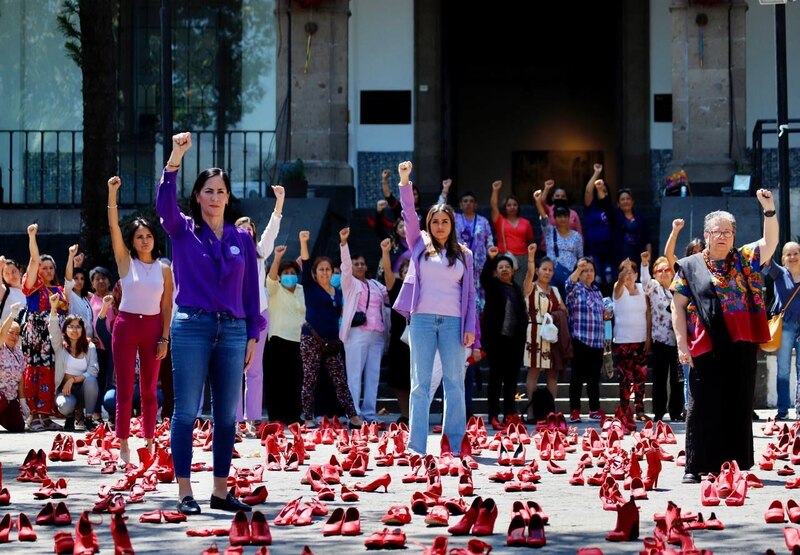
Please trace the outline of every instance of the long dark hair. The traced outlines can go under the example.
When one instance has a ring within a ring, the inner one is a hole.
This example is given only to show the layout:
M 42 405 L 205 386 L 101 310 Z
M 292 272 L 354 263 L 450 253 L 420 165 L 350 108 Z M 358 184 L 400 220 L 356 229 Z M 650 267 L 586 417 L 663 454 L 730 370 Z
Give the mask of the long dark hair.
M 64 346 L 70 354 L 74 356 L 87 353 L 89 348 L 89 344 L 86 329 L 86 325 L 82 318 L 75 314 L 69 314 L 64 320 L 61 328 Z M 81 326 L 81 334 L 76 343 L 76 348 L 75 352 L 71 352 L 71 345 L 67 333 L 67 327 L 72 321 L 77 321 Z
M 84 285 L 80 292 L 78 296 L 82 298 L 87 298 L 91 287 L 91 283 L 88 277 L 87 271 L 83 268 L 73 268 L 73 277 L 79 274 L 84 277 Z
M 444 247 L 445 248 L 449 266 L 453 266 L 458 258 L 465 263 L 463 251 L 458 241 L 455 223 L 455 216 L 452 207 L 447 204 L 435 204 L 430 208 L 426 217 L 425 227 L 432 244 L 436 248 Z M 433 237 L 430 231 L 430 224 L 433 217 L 437 212 L 444 212 L 450 218 L 451 226 L 450 232 L 444 245 L 436 245 Z M 425 255 L 427 260 L 430 254 L 426 251 Z
M 224 211 L 224 220 L 230 223 L 232 216 L 231 204 L 234 199 L 232 192 L 230 179 L 227 173 L 223 170 L 219 168 L 208 168 L 200 173 L 197 177 L 192 190 L 189 201 L 190 212 L 197 228 L 203 224 L 201 209 L 196 196 L 208 180 L 219 175 L 222 178 L 229 196 L 229 200 Z
M 143 217 L 136 217 L 127 227 L 127 231 L 125 237 L 125 242 L 129 249 L 131 257 L 138 259 L 138 254 L 133 246 L 133 241 L 136 231 L 141 227 L 143 227 L 150 231 L 153 236 L 153 245 L 152 256 L 154 260 L 160 258 L 161 254 L 159 244 L 159 238 L 157 230 L 148 220 Z

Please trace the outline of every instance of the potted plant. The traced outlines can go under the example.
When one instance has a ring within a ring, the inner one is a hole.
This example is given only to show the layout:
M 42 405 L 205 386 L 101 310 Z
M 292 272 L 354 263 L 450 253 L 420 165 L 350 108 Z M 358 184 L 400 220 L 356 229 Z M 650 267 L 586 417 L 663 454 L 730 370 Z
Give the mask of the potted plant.
M 299 158 L 292 162 L 283 162 L 280 166 L 280 182 L 284 187 L 286 191 L 286 197 L 295 198 L 305 198 L 307 195 L 308 182 L 306 178 L 303 161 Z

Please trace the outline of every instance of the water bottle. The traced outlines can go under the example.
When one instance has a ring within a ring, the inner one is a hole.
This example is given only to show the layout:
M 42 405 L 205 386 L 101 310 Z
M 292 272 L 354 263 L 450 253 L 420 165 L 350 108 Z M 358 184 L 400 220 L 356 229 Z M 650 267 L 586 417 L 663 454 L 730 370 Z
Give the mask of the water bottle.
M 607 283 L 611 283 L 612 281 L 612 270 L 611 265 L 607 264 L 604 269 L 605 281 Z
M 687 187 L 686 185 L 682 185 L 680 189 L 680 196 L 685 198 L 687 195 Z

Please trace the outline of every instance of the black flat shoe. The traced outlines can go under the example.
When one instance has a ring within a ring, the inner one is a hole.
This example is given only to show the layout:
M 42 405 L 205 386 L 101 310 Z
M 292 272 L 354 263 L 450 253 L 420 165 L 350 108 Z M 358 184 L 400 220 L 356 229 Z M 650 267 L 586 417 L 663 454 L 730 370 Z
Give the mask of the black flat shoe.
M 192 496 L 184 496 L 177 504 L 177 511 L 185 515 L 197 515 L 201 514 L 201 509 L 199 505 L 196 501 Z
M 232 512 L 240 511 L 251 512 L 252 509 L 250 505 L 238 500 L 229 492 L 225 498 L 216 497 L 212 494 L 210 498 L 210 507 L 213 509 L 217 509 Z
M 689 484 L 700 483 L 700 479 L 696 474 L 690 473 L 688 473 L 688 472 L 684 474 L 682 479 L 682 483 L 687 484 Z

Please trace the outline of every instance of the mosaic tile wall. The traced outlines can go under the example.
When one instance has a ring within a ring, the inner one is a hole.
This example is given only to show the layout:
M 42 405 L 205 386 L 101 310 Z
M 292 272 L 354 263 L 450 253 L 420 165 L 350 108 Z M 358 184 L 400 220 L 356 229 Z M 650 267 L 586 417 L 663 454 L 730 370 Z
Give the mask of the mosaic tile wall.
M 358 196 L 356 200 L 357 208 L 374 207 L 378 200 L 384 199 L 381 184 L 381 174 L 384 169 L 391 169 L 395 178 L 390 180 L 394 194 L 398 195 L 396 184 L 396 169 L 399 162 L 413 159 L 413 151 L 396 151 L 394 152 L 359 152 L 357 157 L 358 171 Z

